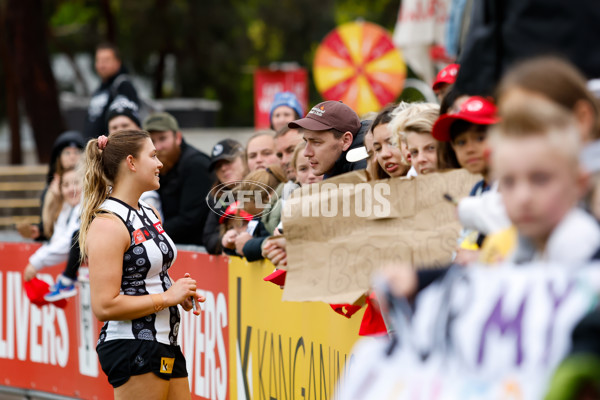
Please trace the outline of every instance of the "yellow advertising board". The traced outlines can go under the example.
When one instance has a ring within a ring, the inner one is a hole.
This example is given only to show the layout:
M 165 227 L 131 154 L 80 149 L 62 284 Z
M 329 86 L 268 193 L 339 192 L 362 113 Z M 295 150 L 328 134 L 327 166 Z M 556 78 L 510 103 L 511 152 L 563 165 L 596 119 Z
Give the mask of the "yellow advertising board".
M 248 263 L 245 259 L 231 257 L 229 264 L 229 328 L 230 395 L 230 399 L 285 400 L 333 399 L 338 378 L 345 375 L 346 365 L 350 365 L 352 347 L 359 338 L 358 333 L 364 309 L 349 319 L 337 314 L 325 303 L 281 302 L 282 290 L 276 285 L 262 280 L 273 271 L 273 265 L 267 262 Z

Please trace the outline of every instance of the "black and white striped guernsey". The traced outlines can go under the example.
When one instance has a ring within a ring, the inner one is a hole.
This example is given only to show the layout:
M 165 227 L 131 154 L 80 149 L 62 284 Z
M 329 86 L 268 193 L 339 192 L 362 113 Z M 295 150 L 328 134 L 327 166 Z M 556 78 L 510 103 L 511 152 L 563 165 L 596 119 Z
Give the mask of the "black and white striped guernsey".
M 173 242 L 164 231 L 159 220 L 150 206 L 140 200 L 138 204 L 139 210 L 133 208 L 121 201 L 111 197 L 101 205 L 100 210 L 117 215 L 124 223 L 130 233 L 131 243 L 123 257 L 123 267 L 120 293 L 124 295 L 138 296 L 165 292 L 171 285 L 171 280 L 168 274 L 168 270 L 176 258 L 177 250 Z M 135 320 L 115 321 L 106 321 L 100 333 L 98 344 L 111 340 L 120 339 L 134 339 L 154 341 L 169 345 L 178 345 L 178 333 L 180 322 L 180 314 L 177 306 L 171 306 L 161 311 Z

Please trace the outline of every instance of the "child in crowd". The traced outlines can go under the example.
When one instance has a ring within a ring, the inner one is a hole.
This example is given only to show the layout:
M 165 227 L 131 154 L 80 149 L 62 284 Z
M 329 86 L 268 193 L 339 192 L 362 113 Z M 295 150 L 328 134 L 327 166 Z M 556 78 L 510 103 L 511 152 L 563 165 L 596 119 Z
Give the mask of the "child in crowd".
M 80 173 L 73 166 L 61 171 L 59 178 L 59 185 L 61 192 L 61 200 L 63 204 L 61 211 L 55 225 L 54 232 L 49 242 L 37 250 L 30 258 L 24 272 L 25 281 L 31 280 L 41 268 L 58 264 L 67 260 L 71 246 L 73 234 L 79 229 L 80 221 L 80 208 L 82 181 Z M 48 295 L 46 301 L 55 301 L 72 296 L 76 294 L 75 284 L 76 274 L 75 270 L 75 276 L 68 276 L 63 273 L 57 279 L 57 283 Z
M 239 233 L 234 229 L 230 229 L 223 235 L 221 243 L 224 249 L 230 249 L 225 253 L 234 254 L 245 257 L 249 261 L 255 261 L 263 258 L 261 251 L 262 242 L 271 234 L 265 227 L 261 219 L 271 198 L 275 193 L 277 186 L 286 179 L 285 175 L 278 164 L 269 166 L 266 170 L 259 170 L 249 173 L 233 190 L 234 195 L 238 197 L 239 207 L 252 216 L 252 220 L 248 224 L 247 228 L 245 232 Z
M 226 139 L 216 143 L 211 152 L 211 158 L 209 166 L 209 172 L 214 172 L 217 178 L 207 198 L 207 201 L 211 210 L 208 214 L 203 233 L 203 242 L 206 249 L 209 254 L 217 255 L 222 253 L 220 228 L 219 219 L 228 205 L 221 204 L 221 198 L 227 197 L 237 183 L 243 179 L 244 175 L 248 172 L 244 157 L 244 149 L 240 143 L 231 139 Z
M 562 59 L 544 56 L 530 59 L 517 64 L 507 72 L 500 83 L 498 91 L 498 102 L 501 108 L 506 104 L 517 101 L 524 96 L 541 96 L 563 107 L 571 112 L 577 122 L 581 142 L 585 147 L 580 155 L 584 168 L 591 173 L 600 170 L 598 166 L 598 153 L 595 149 L 599 142 L 589 143 L 600 136 L 600 123 L 598 103 L 594 96 L 587 88 L 584 76 L 572 65 Z M 489 233 L 497 233 L 486 239 L 483 250 L 485 260 L 494 259 L 503 259 L 516 242 L 516 231 L 512 229 L 498 229 L 498 222 L 505 218 L 506 212 L 497 205 L 502 202 L 499 193 L 491 191 L 480 198 L 479 205 L 471 198 L 462 200 L 459 207 L 459 215 L 462 215 L 460 209 L 468 202 L 470 210 L 478 210 L 473 216 L 472 221 L 477 223 L 476 229 Z M 594 196 L 591 192 L 586 198 L 588 209 L 596 215 L 593 210 L 592 204 Z
M 470 96 L 465 96 L 458 92 L 454 86 L 452 86 L 442 99 L 440 105 L 439 116 L 459 111 L 460 105 L 465 100 Z M 437 152 L 438 162 L 445 167 L 442 169 L 452 169 L 461 168 L 450 142 L 438 141 Z
M 306 142 L 302 142 L 297 145 L 292 157 L 292 166 L 296 172 L 296 183 L 301 186 L 314 183 L 320 182 L 323 180 L 323 176 L 318 176 L 314 174 L 310 167 L 310 162 L 309 164 L 308 158 L 304 157 L 302 154 L 306 146 Z
M 577 206 L 587 190 L 588 176 L 580 166 L 579 157 L 581 142 L 577 123 L 567 111 L 549 101 L 533 96 L 523 96 L 505 104 L 501 110 L 504 121 L 493 131 L 491 139 L 493 169 L 508 216 L 518 232 L 518 242 L 509 259 L 517 263 L 541 260 L 565 263 L 569 267 L 575 267 L 580 263 L 590 260 L 600 247 L 600 228 L 593 218 Z
M 309 159 L 303 156 L 303 152 L 306 146 L 306 142 L 301 142 L 296 147 L 293 153 L 290 163 L 295 173 L 295 178 L 296 188 L 309 184 L 321 182 L 323 179 L 323 175 L 317 176 L 310 167 Z M 273 233 L 275 235 L 280 235 L 283 228 L 281 221 L 281 211 L 286 200 L 285 198 L 280 198 L 273 207 L 273 210 L 264 215 L 262 219 L 269 232 Z M 276 213 L 278 217 L 278 222 L 273 232 L 269 229 L 265 220 L 269 218 L 273 213 Z
M 600 227 L 593 217 L 577 206 L 587 190 L 588 177 L 581 167 L 578 157 L 581 145 L 579 127 L 567 110 L 539 96 L 528 95 L 516 98 L 500 109 L 501 121 L 499 126 L 493 128 L 489 138 L 492 150 L 491 165 L 508 215 L 517 233 L 516 244 L 508 247 L 505 257 L 487 261 L 496 262 L 507 260 L 517 264 L 538 261 L 562 263 L 568 268 L 575 268 L 589 260 L 598 258 L 600 247 Z M 388 279 L 392 294 L 403 297 L 412 297 L 415 292 L 443 274 L 443 272 L 416 274 L 408 268 L 394 267 L 385 270 L 384 274 Z
M 52 149 L 47 177 L 47 185 L 41 195 L 41 222 L 38 224 L 22 223 L 17 225 L 17 229 L 22 237 L 37 240 L 48 240 L 52 237 L 54 229 L 54 225 L 63 207 L 61 192 L 59 181 L 63 170 L 75 167 L 80 159 L 82 151 L 85 145 L 82 135 L 76 131 L 66 131 L 57 138 Z
M 399 131 L 410 155 L 410 161 L 417 175 L 421 175 L 437 171 L 440 167 L 437 156 L 437 151 L 438 143 L 431 135 L 432 128 L 439 115 L 439 106 L 431 103 L 416 104 L 397 114 L 391 124 L 392 129 Z
M 323 175 L 317 176 L 310 167 L 309 160 L 302 154 L 306 146 L 306 142 L 302 141 L 295 148 L 290 160 L 290 166 L 294 172 L 295 179 L 294 184 L 294 189 L 304 185 L 323 181 Z M 273 196 L 268 208 L 261 219 L 267 230 L 272 234 L 278 234 L 282 229 L 276 230 L 281 227 L 281 212 L 286 198 L 280 196 L 279 186 L 276 192 L 279 196 Z
M 555 57 L 546 56 L 533 58 L 519 63 L 509 70 L 500 83 L 498 89 L 498 104 L 500 105 L 524 94 L 535 94 L 540 95 L 564 107 L 572 112 L 579 126 L 582 144 L 587 145 L 592 141 L 600 139 L 600 109 L 598 101 L 586 86 L 586 78 L 571 64 L 565 60 Z
M 405 176 L 410 168 L 410 164 L 406 159 L 405 154 L 408 153 L 405 143 L 401 143 L 399 134 L 391 130 L 390 123 L 394 118 L 395 114 L 411 106 L 407 103 L 401 103 L 401 105 L 389 104 L 381 110 L 374 119 L 370 128 L 373 138 L 373 150 L 376 160 L 372 163 L 369 172 L 374 179 L 384 179 L 392 177 L 396 177 Z
M 484 177 L 473 189 L 473 196 L 489 189 L 488 163 L 486 159 L 487 139 L 487 131 L 489 126 L 498 122 L 495 105 L 487 99 L 477 96 L 472 96 L 462 104 L 459 111 L 453 114 L 444 114 L 433 125 L 432 136 L 439 141 L 450 142 L 461 167 L 474 174 L 480 174 Z
M 490 189 L 490 182 L 487 149 L 487 131 L 490 126 L 498 122 L 496 115 L 496 107 L 490 100 L 477 96 L 472 96 L 462 103 L 459 111 L 453 114 L 445 114 L 440 117 L 433 126 L 432 135 L 437 140 L 450 143 L 459 165 L 474 174 L 481 174 L 484 178 L 475 184 L 470 194 L 472 196 L 479 196 Z M 478 251 L 485 237 L 478 231 L 469 227 L 463 231 L 459 240 L 459 248 L 456 254 L 455 263 L 466 264 L 476 260 L 479 255 Z M 459 211 L 459 219 L 463 219 Z
M 221 225 L 221 235 L 223 236 L 230 231 L 235 231 L 238 235 L 247 230 L 248 223 L 253 219 L 253 215 L 244 210 L 240 206 L 240 201 L 233 202 L 225 210 L 224 214 L 219 218 L 219 222 Z M 223 242 L 225 248 L 233 249 L 232 244 L 227 241 Z

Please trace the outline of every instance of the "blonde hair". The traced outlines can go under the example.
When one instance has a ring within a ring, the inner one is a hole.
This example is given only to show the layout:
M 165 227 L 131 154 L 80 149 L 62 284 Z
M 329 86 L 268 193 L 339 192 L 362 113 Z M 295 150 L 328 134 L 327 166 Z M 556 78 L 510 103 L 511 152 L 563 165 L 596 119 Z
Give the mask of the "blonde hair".
M 439 116 L 439 105 L 431 103 L 418 103 L 396 114 L 389 124 L 389 129 L 398 136 L 406 143 L 406 139 L 407 133 L 431 134 L 433 125 Z
M 412 103 L 401 101 L 391 112 L 391 119 L 388 123 L 388 129 L 394 136 L 397 141 L 397 146 L 400 146 L 400 141 L 401 137 L 400 136 L 401 132 L 398 128 L 398 125 L 402 117 L 397 117 L 400 115 L 404 115 L 409 109 L 424 103 Z
M 42 214 L 42 224 L 43 230 L 42 234 L 49 239 L 54 233 L 54 226 L 62 209 L 64 201 L 62 193 L 62 186 L 63 176 L 68 172 L 76 170 L 76 166 L 64 168 L 58 159 L 55 175 L 59 177 L 58 194 L 49 189 L 46 192 L 44 196 L 44 201 L 41 216 Z
M 569 110 L 545 98 L 533 94 L 520 96 L 509 102 L 503 103 L 499 109 L 500 123 L 490 129 L 489 139 L 490 147 L 494 150 L 504 139 L 514 139 L 534 137 L 542 137 L 563 153 L 574 165 L 578 165 L 581 140 L 576 121 L 572 114 Z M 492 151 L 492 155 L 496 152 Z
M 110 188 L 114 183 L 119 171 L 120 163 L 130 155 L 137 157 L 142 149 L 145 140 L 150 138 L 149 132 L 138 130 L 116 131 L 110 134 L 104 150 L 100 150 L 98 146 L 98 139 L 91 139 L 85 149 L 85 165 L 83 185 L 83 199 L 81 209 L 81 224 L 79 238 L 82 261 L 86 256 L 86 243 L 87 235 L 91 222 L 98 213 L 102 204 L 109 196 Z
M 54 230 L 54 226 L 57 220 L 63 205 L 63 198 L 60 192 L 57 194 L 48 188 L 44 194 L 43 205 L 41 213 L 41 217 L 43 230 L 42 234 L 47 238 L 50 238 L 53 234 Z
M 297 160 L 299 156 L 301 156 L 302 151 L 306 148 L 306 143 L 307 142 L 303 141 L 299 143 L 298 143 L 294 150 L 290 163 L 291 167 L 295 170 L 297 169 Z

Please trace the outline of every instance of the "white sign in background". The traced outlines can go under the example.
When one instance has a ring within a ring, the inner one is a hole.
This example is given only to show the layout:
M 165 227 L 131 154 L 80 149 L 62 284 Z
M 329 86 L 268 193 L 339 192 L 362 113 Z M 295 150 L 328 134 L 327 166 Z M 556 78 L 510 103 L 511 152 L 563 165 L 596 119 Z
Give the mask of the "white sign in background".
M 538 264 L 529 266 L 506 265 L 499 268 L 487 268 L 475 267 L 448 274 L 442 283 L 430 286 L 418 296 L 415 313 L 410 323 L 398 327 L 400 339 L 392 351 L 388 340 L 364 341 L 357 345 L 350 372 L 339 393 L 341 399 L 413 399 L 424 400 L 459 399 L 463 400 L 496 399 L 543 399 L 554 370 L 570 349 L 571 332 L 575 326 L 597 303 L 597 294 L 600 289 L 600 269 L 598 265 L 578 270 L 570 266 L 551 266 Z

